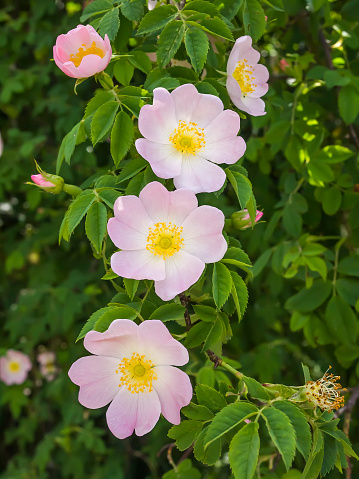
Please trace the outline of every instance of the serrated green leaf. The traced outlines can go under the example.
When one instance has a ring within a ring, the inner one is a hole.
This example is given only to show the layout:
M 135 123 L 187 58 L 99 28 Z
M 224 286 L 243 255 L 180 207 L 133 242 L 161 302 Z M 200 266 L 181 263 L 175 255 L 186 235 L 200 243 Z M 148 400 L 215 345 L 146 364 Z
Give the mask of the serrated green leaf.
M 200 345 L 204 342 L 210 331 L 212 327 L 210 323 L 200 322 L 193 326 L 188 332 L 185 340 L 184 345 L 188 349 L 196 347 Z
M 244 175 L 236 171 L 233 171 L 227 168 L 225 170 L 227 177 L 233 188 L 236 194 L 240 204 L 243 209 L 245 208 L 252 195 L 252 185 L 248 178 Z
M 83 327 L 80 332 L 76 340 L 76 342 L 84 337 L 89 331 L 93 330 L 95 324 L 100 317 L 105 313 L 111 310 L 113 308 L 109 307 L 105 307 L 98 310 L 92 314 Z
M 97 320 L 94 325 L 93 329 L 99 332 L 103 332 L 106 331 L 112 322 L 117 319 L 125 319 L 134 320 L 138 314 L 136 310 L 126 305 L 118 307 L 113 307 L 108 311 L 104 312 Z
M 120 192 L 114 189 L 110 188 L 104 188 L 98 191 L 99 198 L 100 197 L 103 201 L 104 203 L 112 209 L 113 209 L 114 203 L 119 196 L 120 196 Z
M 144 51 L 131 51 L 129 56 L 128 59 L 133 65 L 134 66 L 148 75 L 152 70 L 152 62 Z
M 193 307 L 195 312 L 202 321 L 209 322 L 213 322 L 216 320 L 217 314 L 216 310 L 213 308 L 209 306 L 201 305 L 194 305 Z
M 86 107 L 85 112 L 84 119 L 85 119 L 90 116 L 97 111 L 97 109 L 105 103 L 109 101 L 113 101 L 114 100 L 114 96 L 112 92 L 108 91 L 101 91 L 97 93 L 96 93 L 94 97 L 89 101 Z
M 113 73 L 117 81 L 122 85 L 126 86 L 130 85 L 130 83 L 134 73 L 134 67 L 132 63 L 130 63 L 129 59 L 125 58 L 119 58 L 114 64 L 114 66 Z
M 294 458 L 296 441 L 295 432 L 294 428 L 286 414 L 279 410 L 272 407 L 263 409 L 261 413 L 265 419 L 266 425 L 271 438 L 281 455 L 283 459 L 285 466 L 288 472 Z
M 200 22 L 200 27 L 206 31 L 212 34 L 225 39 L 233 41 L 233 36 L 230 30 L 227 26 L 225 22 L 219 18 L 212 18 L 210 19 L 205 19 Z
M 133 177 L 134 176 L 148 165 L 147 161 L 141 158 L 137 158 L 130 160 L 122 170 L 119 176 L 118 177 L 118 184 L 119 184 Z
M 239 10 L 242 4 L 243 0 L 215 0 L 214 3 L 220 10 L 220 13 L 230 21 L 235 17 Z
M 227 300 L 231 291 L 233 283 L 231 273 L 225 265 L 221 263 L 215 263 L 213 270 L 212 284 L 213 290 L 213 297 L 215 302 L 218 309 L 222 308 L 222 307 Z
M 218 413 L 216 415 L 208 428 L 204 443 L 204 447 L 207 448 L 212 443 L 242 423 L 244 419 L 259 411 L 255 405 L 249 403 L 240 401 L 241 402 L 236 402 L 226 406 Z
M 120 6 L 122 14 L 128 19 L 132 21 L 136 21 L 136 22 L 140 21 L 143 16 L 144 12 L 144 0 L 122 0 Z
M 202 350 L 206 351 L 209 349 L 214 349 L 217 354 L 221 354 L 221 350 L 222 344 L 226 335 L 225 326 L 222 319 L 219 314 L 216 319 L 212 325 L 210 330 L 205 340 Z
M 252 479 L 256 469 L 259 454 L 260 440 L 258 430 L 260 424 L 251 422 L 247 424 L 235 435 L 230 444 L 229 453 L 229 460 L 230 466 L 234 475 L 235 479 Z
M 119 8 L 114 8 L 108 12 L 101 18 L 98 29 L 99 29 L 99 34 L 104 38 L 106 33 L 110 41 L 113 41 L 115 38 L 120 25 L 119 16 Z
M 97 15 L 105 12 L 113 8 L 113 4 L 108 0 L 94 0 L 94 1 L 87 5 L 83 12 L 83 13 L 80 18 L 80 21 L 83 22 L 87 20 L 89 18 L 94 15 Z
M 199 74 L 203 69 L 207 56 L 209 45 L 208 36 L 199 28 L 193 27 L 189 27 L 186 32 L 185 37 L 185 44 L 186 50 L 190 58 L 193 67 L 195 71 Z
M 220 458 L 221 450 L 221 438 L 213 442 L 206 448 L 204 448 L 204 442 L 208 427 L 202 430 L 195 443 L 194 450 L 194 455 L 197 460 L 202 462 L 208 465 L 213 465 Z
M 248 389 L 248 393 L 254 398 L 259 399 L 264 401 L 268 401 L 270 399 L 270 395 L 268 391 L 257 381 L 253 378 L 243 376 L 243 380 L 246 385 Z
M 247 272 L 251 272 L 252 265 L 251 261 L 248 256 L 241 248 L 233 247 L 229 247 L 226 252 L 221 262 L 225 263 L 232 264 L 242 269 Z
M 230 272 L 232 279 L 232 284 L 231 293 L 236 306 L 239 321 L 242 319 L 248 303 L 248 290 L 246 285 L 241 277 L 238 273 L 232 271 Z
M 206 407 L 202 405 L 198 405 L 192 402 L 190 404 L 182 408 L 181 411 L 184 415 L 190 419 L 201 420 L 203 421 L 212 420 L 214 416 L 212 412 Z
M 93 245 L 98 254 L 100 253 L 103 239 L 105 235 L 107 226 L 107 212 L 106 208 L 104 204 L 97 201 L 95 201 L 91 206 L 86 216 L 85 227 L 86 234 L 88 238 Z
M 145 15 L 140 24 L 138 28 L 137 35 L 141 35 L 149 33 L 154 32 L 163 28 L 164 26 L 175 18 L 177 10 L 174 6 L 170 5 L 164 5 L 154 9 Z
M 280 410 L 285 414 L 286 414 L 294 428 L 296 436 L 296 446 L 299 451 L 307 461 L 310 453 L 312 439 L 311 434 L 310 428 L 305 416 L 298 407 L 291 403 L 287 401 L 277 401 L 273 403 L 274 407 Z
M 157 60 L 159 68 L 162 68 L 167 65 L 174 56 L 178 50 L 182 42 L 184 36 L 185 30 L 185 24 L 181 21 L 176 20 L 166 25 L 161 33 L 158 41 Z
M 201 12 L 211 16 L 217 16 L 219 15 L 219 11 L 217 7 L 213 4 L 207 1 L 201 0 L 193 0 L 188 2 L 187 1 L 182 11 L 184 12 L 188 11 L 186 10 Z
M 151 315 L 149 319 L 156 319 L 160 320 L 164 322 L 167 321 L 184 319 L 185 307 L 179 304 L 172 303 L 166 304 L 161 306 L 154 311 Z
M 334 467 L 336 460 L 338 451 L 337 450 L 337 441 L 332 437 L 328 435 L 324 435 L 324 453 L 322 466 L 320 472 L 321 475 L 324 476 L 330 472 Z
M 94 147 L 100 140 L 102 140 L 112 127 L 119 105 L 118 101 L 110 101 L 100 106 L 94 115 L 91 122 L 91 139 Z
M 220 410 L 227 405 L 227 403 L 223 395 L 215 389 L 203 384 L 196 385 L 196 392 L 198 403 L 205 406 L 211 410 L 211 411 L 215 412 Z
M 263 9 L 260 4 L 257 0 L 244 0 L 243 17 L 243 22 L 245 34 L 250 36 L 255 43 L 262 36 L 264 32 L 266 27 L 266 23 L 265 16 Z
M 75 198 L 75 199 L 71 204 L 68 211 L 68 228 L 69 234 L 70 236 L 76 227 L 80 222 L 92 205 L 96 198 L 94 192 L 89 190 L 85 190 L 85 191 Z
M 191 446 L 202 430 L 203 424 L 201 421 L 189 420 L 184 420 L 178 425 L 176 425 L 170 428 L 168 432 L 168 436 L 176 441 L 176 446 L 181 452 Z
M 111 133 L 111 154 L 116 167 L 117 168 L 119 164 L 129 150 L 134 138 L 134 126 L 132 120 L 125 112 L 121 111 L 117 114 Z
M 125 287 L 126 292 L 132 301 L 135 295 L 138 288 L 139 282 L 139 280 L 132 279 L 128 278 L 123 278 L 123 282 Z

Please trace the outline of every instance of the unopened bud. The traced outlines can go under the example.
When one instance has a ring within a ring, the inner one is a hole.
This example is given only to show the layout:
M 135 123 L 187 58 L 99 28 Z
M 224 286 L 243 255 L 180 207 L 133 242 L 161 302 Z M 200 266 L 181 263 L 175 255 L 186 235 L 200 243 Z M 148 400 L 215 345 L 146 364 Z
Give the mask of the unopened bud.
M 234 227 L 241 230 L 249 228 L 249 227 L 253 226 L 247 209 L 244 209 L 233 214 L 231 217 Z M 263 216 L 263 212 L 262 212 L 258 210 L 256 212 L 255 223 L 257 223 L 261 218 Z

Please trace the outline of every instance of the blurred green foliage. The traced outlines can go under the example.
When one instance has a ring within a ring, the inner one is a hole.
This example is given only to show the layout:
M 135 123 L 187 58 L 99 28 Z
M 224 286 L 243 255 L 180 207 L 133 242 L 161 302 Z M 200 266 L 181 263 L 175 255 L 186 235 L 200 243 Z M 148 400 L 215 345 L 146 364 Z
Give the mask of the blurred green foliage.
M 77 403 L 77 389 L 66 376 L 71 363 L 85 352 L 80 343 L 74 344 L 85 322 L 95 310 L 105 307 L 115 294 L 110 281 L 99 281 L 106 271 L 98 259 L 102 244 L 87 240 L 83 222 L 73 231 L 72 241 L 58 244 L 59 228 L 70 201 L 64 193 L 55 197 L 24 184 L 35 171 L 33 157 L 51 174 L 59 167 L 66 182 L 91 187 L 112 189 L 98 204 L 113 205 L 113 171 L 120 165 L 127 192 L 135 194 L 155 176 L 140 158 L 126 161 L 128 145 L 109 146 L 90 123 L 95 115 L 102 121 L 100 103 L 86 110 L 84 123 L 80 123 L 85 107 L 98 86 L 92 78 L 78 86 L 74 95 L 74 80 L 65 76 L 51 60 L 56 37 L 77 25 L 83 9 L 82 2 L 3 1 L 0 11 L 0 130 L 5 146 L 0 162 L 0 189 L 2 338 L 1 353 L 11 348 L 30 354 L 34 367 L 25 383 L 15 387 L 0 383 L 1 429 L 6 432 L 0 450 L 4 479 L 74 478 L 181 478 L 226 478 L 231 475 L 226 454 L 220 456 L 214 466 L 200 468 L 194 459 L 184 459 L 175 474 L 165 455 L 170 450 L 176 463 L 183 453 L 168 447 L 172 440 L 167 438 L 168 424 L 163 418 L 148 436 L 119 441 L 108 431 L 103 410 L 87 411 Z M 358 388 L 359 374 L 358 316 L 359 304 L 359 179 L 358 175 L 359 127 L 359 2 L 318 0 L 214 1 L 214 5 L 221 7 L 229 33 L 221 25 L 222 39 L 248 34 L 252 35 L 270 72 L 270 89 L 265 98 L 267 116 L 243 119 L 241 133 L 248 145 L 242 164 L 248 171 L 258 205 L 264 212 L 263 222 L 252 230 L 238 231 L 230 217 L 240 208 L 233 186 L 229 183 L 221 196 L 199 194 L 199 202 L 218 206 L 227 214 L 226 233 L 238 239 L 254 264 L 253 275 L 243 275 L 249 290 L 249 302 L 242 323 L 232 322 L 233 339 L 223 347 L 223 354 L 247 375 L 265 383 L 303 384 L 300 362 L 308 365 L 314 378 L 320 377 L 330 363 L 346 388 Z M 172 65 L 161 72 L 142 53 L 156 51 L 157 36 L 165 24 L 153 30 L 154 21 L 140 23 L 145 40 L 132 31 L 147 10 L 142 1 L 122 2 L 119 32 L 113 31 L 113 45 L 118 52 L 127 53 L 135 48 L 135 56 L 109 64 L 108 72 L 121 86 L 126 112 L 136 115 L 143 101 L 128 85 L 145 88 L 147 97 L 157 85 L 170 89 L 191 80 L 202 93 L 219 94 L 227 109 L 230 105 L 228 96 L 220 81 L 232 43 L 216 38 L 216 52 L 212 45 L 192 63 L 195 71 Z M 229 383 L 229 377 L 205 358 L 189 334 L 184 345 L 192 347 L 190 372 L 199 384 Z M 277 460 L 268 468 L 274 451 L 269 445 L 262 455 L 261 478 L 299 479 L 305 463 L 298 454 L 290 473 Z M 52 383 L 41 377 L 35 355 L 44 350 L 55 351 L 59 373 Z M 60 142 L 76 126 L 83 129 L 71 156 L 59 151 Z M 191 35 L 201 35 L 198 27 L 188 30 L 169 54 L 179 60 L 189 60 L 184 45 Z M 356 405 L 351 418 L 346 413 L 345 433 L 349 432 L 355 451 L 358 447 Z M 168 66 L 164 38 L 158 42 L 159 66 Z M 163 304 L 151 292 L 148 316 Z M 131 141 L 136 134 L 123 118 L 114 128 L 125 128 Z M 236 308 L 231 298 L 223 308 L 231 316 Z M 200 81 L 197 74 L 206 60 L 207 76 Z M 140 171 L 139 181 L 128 183 L 129 176 Z M 201 285 L 191 295 L 200 303 Z M 352 460 L 352 477 L 359 473 L 358 465 Z M 327 478 L 341 477 L 339 471 L 330 471 Z M 123 284 L 127 292 L 135 285 Z M 170 312 L 177 320 L 178 308 Z M 99 17 L 95 26 L 102 30 Z M 62 233 L 68 239 L 72 230 Z M 137 156 L 132 146 L 129 155 Z

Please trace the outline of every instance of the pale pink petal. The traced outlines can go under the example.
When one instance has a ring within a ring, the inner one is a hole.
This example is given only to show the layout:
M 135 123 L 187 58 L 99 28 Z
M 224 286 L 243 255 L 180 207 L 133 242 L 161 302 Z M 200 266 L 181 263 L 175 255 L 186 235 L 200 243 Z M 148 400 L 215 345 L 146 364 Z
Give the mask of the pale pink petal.
M 192 212 L 183 223 L 184 251 L 199 258 L 206 263 L 211 263 L 219 261 L 224 255 L 228 247 L 227 243 L 222 234 L 224 223 L 224 214 L 218 209 L 204 204 Z
M 89 77 L 104 70 L 108 64 L 104 64 L 103 59 L 99 55 L 93 54 L 89 54 L 84 56 L 79 66 L 73 68 L 76 68 L 76 78 L 84 78 Z
M 153 385 L 159 397 L 162 415 L 172 424 L 180 424 L 180 409 L 185 406 L 188 405 L 192 398 L 193 392 L 190 380 L 187 374 L 180 370 L 171 366 L 162 366 L 156 367 L 156 371 L 158 379 Z
M 137 196 L 129 195 L 117 198 L 114 205 L 114 210 L 115 218 L 121 222 L 143 234 L 147 234 L 148 228 L 152 226 L 153 222 L 149 216 L 140 199 Z
M 80 389 L 78 398 L 80 403 L 87 408 L 94 409 L 106 406 L 116 395 L 120 389 L 119 384 L 120 382 L 119 375 L 116 371 L 120 361 L 119 358 L 100 356 L 88 356 L 79 359 L 72 365 L 68 373 L 70 378 L 73 383 L 80 386 Z
M 157 392 L 154 390 L 150 392 L 138 393 L 137 410 L 137 415 L 135 427 L 135 434 L 138 436 L 142 436 L 146 434 L 152 430 L 155 426 L 159 419 L 161 412 L 161 406 L 159 398 Z
M 114 253 L 111 258 L 111 267 L 114 272 L 120 276 L 127 278 L 137 279 L 139 280 L 146 279 L 158 281 L 165 278 L 165 266 L 163 256 L 155 255 L 147 250 L 134 250 L 132 251 L 122 251 Z
M 167 222 L 169 204 L 170 202 L 170 193 L 160 182 L 155 181 L 146 185 L 139 194 L 139 198 L 152 221 L 152 225 L 159 222 Z
M 122 439 L 129 437 L 133 432 L 135 428 L 137 420 L 137 411 L 139 394 L 132 393 L 126 388 L 122 386 L 107 410 L 106 417 L 107 423 L 110 430 L 117 438 Z
M 223 111 L 223 104 L 221 100 L 217 96 L 209 94 L 201 94 L 200 99 L 195 110 L 192 113 L 190 121 L 196 123 L 199 127 L 204 128 Z
M 67 53 L 68 57 L 72 54 L 76 54 L 81 46 L 85 45 L 88 46 L 90 42 L 90 37 L 89 30 L 84 25 L 80 25 L 74 29 L 70 30 L 67 34 L 62 34 L 58 36 L 56 42 L 56 46 L 60 46 L 63 51 Z
M 254 89 L 254 90 L 250 95 L 251 98 L 259 98 L 266 94 L 268 91 L 268 83 L 265 83 L 261 84 L 257 84 L 256 88 L 255 86 Z
M 148 229 L 143 232 L 139 232 L 139 231 L 119 221 L 115 218 L 110 218 L 107 227 L 109 235 L 116 247 L 126 250 L 138 250 L 145 249 L 147 243 Z
M 93 354 L 113 357 L 121 361 L 123 357 L 131 357 L 132 353 L 138 349 L 137 332 L 138 326 L 132 321 L 125 319 L 119 319 L 112 322 L 107 330 L 103 333 L 95 331 L 91 331 L 87 333 L 84 339 L 84 346 L 89 352 Z
M 239 61 L 246 59 L 250 65 L 257 64 L 260 58 L 260 53 L 256 50 L 252 48 L 252 41 L 251 37 L 247 36 L 242 36 L 236 40 L 235 44 L 230 54 L 227 65 L 227 71 L 228 75 L 232 75 Z
M 173 99 L 175 107 L 176 119 L 177 120 L 175 128 L 177 128 L 180 120 L 188 122 L 189 121 L 193 121 L 192 116 L 196 109 L 201 97 L 194 85 L 190 84 L 185 84 L 178 87 L 173 91 L 171 95 Z
M 7 356 L 9 360 L 13 360 L 19 362 L 21 369 L 25 369 L 23 370 L 28 371 L 32 368 L 32 363 L 28 355 L 16 350 L 9 349 L 7 352 Z
M 170 143 L 169 138 L 178 125 L 175 117 L 175 113 L 173 99 L 170 93 L 163 88 L 157 88 L 153 91 L 154 95 L 153 105 L 145 105 L 140 111 L 138 123 L 138 127 L 142 135 L 149 140 L 160 143 Z
M 214 143 L 220 140 L 229 138 L 237 135 L 240 128 L 240 119 L 239 115 L 235 112 L 231 110 L 225 110 L 216 117 L 204 130 L 206 147 L 209 144 Z
M 168 212 L 168 216 L 167 221 L 171 222 L 177 226 L 180 226 L 186 217 L 194 210 L 198 207 L 198 203 L 197 199 L 195 195 L 192 191 L 184 189 L 178 189 L 170 193 L 170 202 Z
M 246 144 L 242 137 L 236 136 L 228 138 L 206 145 L 203 151 L 202 150 L 198 156 L 215 163 L 220 163 L 233 164 L 237 162 L 244 154 L 246 149 Z
M 37 356 L 37 360 L 40 364 L 45 365 L 48 363 L 52 363 L 54 362 L 56 357 L 54 352 L 50 351 L 44 351 L 46 352 L 39 353 Z
M 242 110 L 254 116 L 261 116 L 266 114 L 265 109 L 265 104 L 263 100 L 259 98 L 253 98 L 249 96 L 247 96 L 242 98 L 241 102 L 242 106 L 240 108 L 237 104 L 236 106 Z
M 173 299 L 178 294 L 186 290 L 198 280 L 204 269 L 205 263 L 198 258 L 189 254 L 182 250 L 181 250 L 174 255 L 166 259 L 166 274 L 164 280 L 155 282 L 155 292 L 162 300 L 167 301 Z
M 198 155 L 195 156 L 189 155 L 184 162 L 183 160 L 181 174 L 173 179 L 176 188 L 187 188 L 195 193 L 206 192 L 211 192 L 218 191 L 224 184 L 226 175 L 220 167 L 204 159 Z
M 157 370 L 157 366 L 168 365 L 181 366 L 187 363 L 189 359 L 188 351 L 183 345 L 172 337 L 167 328 L 160 320 L 147 320 L 140 324 L 137 331 L 139 348 L 142 354 L 151 359 Z
M 227 76 L 226 87 L 229 95 L 232 101 L 237 107 L 241 109 L 237 104 L 241 104 L 241 100 L 243 96 L 242 93 L 241 89 L 238 83 L 231 74 Z
M 267 82 L 269 78 L 269 74 L 268 70 L 264 65 L 260 64 L 254 66 L 253 75 L 255 78 L 255 83 L 258 84 L 266 83 Z
M 34 183 L 39 186 L 44 187 L 51 187 L 51 188 L 55 186 L 52 182 L 45 180 L 41 174 L 37 174 L 35 175 L 31 175 L 31 178 Z
M 175 149 L 172 144 L 164 144 L 158 143 L 142 138 L 136 140 L 135 145 L 139 154 L 149 162 L 155 174 L 161 178 L 172 178 L 180 173 L 182 161 L 182 154 Z

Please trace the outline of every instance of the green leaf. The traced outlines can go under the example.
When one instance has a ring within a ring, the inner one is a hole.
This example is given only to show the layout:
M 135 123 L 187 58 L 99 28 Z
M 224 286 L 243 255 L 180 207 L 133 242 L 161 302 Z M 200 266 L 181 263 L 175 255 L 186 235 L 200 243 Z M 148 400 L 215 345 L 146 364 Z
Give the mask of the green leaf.
M 344 2 L 343 6 L 341 10 L 341 11 L 343 18 L 352 22 L 355 21 L 359 21 L 359 0 L 350 0 L 352 1 L 348 1 Z
M 211 16 L 217 16 L 219 15 L 219 11 L 217 7 L 213 4 L 207 1 L 201 0 L 194 0 L 187 2 L 182 10 L 182 12 L 191 11 L 201 12 Z
M 334 215 L 339 209 L 341 205 L 342 199 L 342 195 L 340 189 L 334 186 L 332 186 L 324 191 L 322 198 L 322 204 L 324 212 L 328 215 Z
M 220 350 L 226 334 L 225 326 L 222 319 L 219 314 L 216 319 L 212 325 L 210 330 L 206 338 L 202 349 L 205 351 L 209 349 L 213 349 L 217 350 L 218 347 Z
M 113 73 L 117 81 L 122 85 L 126 86 L 130 85 L 130 83 L 134 73 L 134 67 L 132 63 L 131 64 L 129 60 L 125 58 L 119 58 L 114 64 Z
M 190 402 L 190 404 L 182 408 L 181 411 L 184 415 L 190 419 L 201 420 L 203 421 L 212 420 L 214 416 L 212 412 L 206 407 L 202 405 L 198 405 L 192 402 Z
M 342 344 L 349 344 L 356 341 L 357 333 L 357 320 L 355 314 L 350 306 L 338 296 L 333 296 L 328 303 L 325 314 L 325 319 L 329 329 L 335 339 L 336 337 Z
M 316 156 L 317 157 L 325 161 L 330 164 L 343 162 L 354 155 L 354 152 L 348 148 L 340 145 L 328 145 L 321 150 Z
M 127 319 L 134 320 L 138 314 L 136 310 L 128 306 L 124 306 L 118 307 L 111 307 L 111 309 L 103 313 L 97 320 L 94 325 L 93 329 L 99 332 L 103 332 L 106 331 L 112 322 L 117 319 Z
M 83 13 L 80 18 L 80 22 L 85 22 L 89 17 L 103 13 L 113 8 L 113 4 L 108 0 L 94 0 L 94 1 L 87 5 L 83 12 Z
M 195 71 L 199 74 L 203 69 L 207 56 L 209 45 L 208 36 L 199 28 L 193 27 L 189 27 L 186 32 L 185 37 L 185 44 L 186 50 L 190 58 L 193 67 Z
M 247 253 L 240 248 L 234 247 L 229 247 L 226 252 L 221 262 L 231 264 L 236 266 L 242 269 L 247 272 L 251 272 L 252 265 L 251 261 L 248 256 Z
M 101 18 L 98 29 L 100 35 L 104 38 L 106 33 L 110 41 L 113 41 L 115 38 L 120 25 L 119 18 L 119 8 L 114 8 L 108 12 Z
M 122 170 L 118 177 L 118 184 L 119 184 L 131 178 L 136 175 L 139 171 L 143 170 L 148 164 L 147 161 L 141 158 L 136 158 L 131 160 L 130 160 Z
M 196 324 L 188 331 L 187 336 L 184 343 L 185 347 L 189 349 L 196 347 L 200 345 L 204 342 L 210 331 L 212 326 L 210 323 L 201 322 Z
M 161 306 L 154 311 L 151 315 L 149 319 L 155 319 L 160 320 L 164 322 L 173 320 L 177 320 L 184 319 L 185 307 L 179 304 L 172 303 L 166 304 Z
M 201 474 L 199 470 L 192 467 L 191 461 L 189 459 L 185 459 L 179 463 L 175 470 L 173 469 L 165 473 L 162 477 L 162 479 L 201 479 Z
M 305 416 L 297 406 L 293 404 L 288 401 L 276 401 L 272 404 L 275 408 L 281 410 L 285 414 L 286 414 L 294 428 L 296 436 L 296 446 L 299 451 L 307 461 L 310 453 L 312 439 L 311 434 L 310 428 Z
M 112 92 L 108 91 L 104 91 L 100 90 L 88 103 L 86 107 L 85 112 L 84 119 L 88 118 L 90 116 L 97 111 L 97 109 L 105 103 L 114 100 L 114 96 Z
M 205 19 L 200 22 L 199 25 L 202 29 L 212 34 L 228 40 L 233 41 L 233 36 L 231 32 L 224 21 L 219 18 L 213 18 L 209 19 Z
M 96 201 L 91 206 L 86 216 L 85 227 L 86 234 L 88 238 L 93 245 L 98 254 L 101 252 L 102 246 L 102 242 L 106 232 L 107 224 L 107 211 L 105 206 L 103 203 Z
M 209 322 L 214 322 L 216 319 L 217 315 L 217 311 L 213 308 L 209 306 L 201 305 L 193 305 L 194 310 L 197 315 L 202 321 Z
M 94 115 L 91 124 L 91 139 L 94 147 L 100 140 L 102 140 L 111 128 L 113 124 L 119 105 L 118 101 L 110 101 L 100 106 Z
M 162 68 L 166 66 L 174 56 L 178 50 L 182 42 L 185 32 L 185 25 L 182 21 L 174 21 L 165 26 L 161 33 L 158 41 L 157 60 L 159 68 Z
M 261 410 L 265 419 L 268 431 L 272 440 L 280 453 L 283 459 L 285 466 L 288 472 L 294 458 L 296 441 L 295 432 L 294 428 L 286 414 L 279 410 L 272 407 Z
M 104 203 L 112 209 L 116 200 L 120 195 L 120 194 L 117 190 L 110 188 L 102 188 L 102 189 L 98 191 L 98 196 L 102 199 Z
M 236 171 L 233 171 L 227 168 L 225 170 L 227 177 L 231 184 L 238 198 L 240 204 L 243 209 L 245 208 L 252 195 L 252 185 L 248 178 L 244 175 Z
M 123 278 L 123 281 L 126 292 L 132 301 L 135 295 L 138 288 L 139 282 L 139 280 L 131 279 L 127 278 Z
M 229 451 L 229 463 L 234 475 L 235 479 L 252 479 L 255 472 L 258 460 L 260 444 L 260 440 L 258 431 L 259 427 L 259 423 L 248 423 L 234 436 L 230 444 Z
M 239 321 L 242 319 L 248 303 L 248 292 L 247 287 L 243 280 L 239 274 L 233 271 L 230 272 L 232 279 L 232 284 L 231 293 L 233 297 L 237 311 Z
M 255 262 L 253 266 L 253 271 L 252 269 L 253 277 L 254 277 L 258 276 L 262 271 L 269 261 L 273 252 L 273 251 L 272 247 L 263 252 Z
M 257 406 L 243 401 L 239 401 L 228 405 L 221 410 L 214 418 L 208 429 L 204 443 L 204 447 L 207 448 L 210 444 L 229 432 L 234 428 L 238 426 L 248 417 L 258 412 Z
M 134 138 L 134 128 L 133 123 L 130 117 L 124 112 L 120 111 L 117 115 L 111 133 L 111 154 L 116 167 L 117 168 L 120 162 L 124 157 L 130 148 Z
M 203 462 L 204 464 L 211 465 L 215 464 L 220 457 L 221 451 L 221 438 L 213 442 L 205 449 L 204 446 L 205 437 L 209 428 L 207 427 L 202 430 L 195 443 L 194 450 L 194 455 L 197 460 Z
M 213 291 L 213 297 L 215 302 L 218 309 L 222 308 L 222 307 L 227 300 L 231 291 L 233 283 L 231 273 L 225 265 L 218 262 L 214 264 L 213 273 L 212 283 Z
M 287 203 L 284 208 L 283 213 L 283 226 L 286 232 L 291 236 L 295 238 L 299 237 L 301 233 L 302 227 L 302 218 L 300 214 L 296 211 L 294 205 L 290 203 Z
M 324 476 L 330 472 L 334 467 L 336 461 L 337 455 L 337 442 L 334 438 L 330 436 L 325 434 L 324 437 L 324 452 L 323 461 L 320 473 Z
M 140 21 L 143 16 L 144 12 L 144 0 L 122 0 L 121 4 L 120 5 L 122 14 L 128 19 L 132 21 L 136 21 L 136 22 Z
M 145 52 L 141 51 L 131 51 L 130 55 L 132 55 L 128 57 L 128 59 L 133 65 L 134 66 L 148 75 L 151 72 L 152 68 L 152 63 L 151 61 Z
M 111 310 L 113 308 L 109 307 L 105 307 L 98 310 L 92 314 L 83 327 L 80 332 L 76 340 L 76 342 L 84 337 L 89 331 L 93 330 L 95 324 L 100 317 L 105 313 Z
M 177 448 L 181 451 L 183 451 L 191 446 L 201 432 L 203 426 L 203 422 L 192 420 L 184 420 L 178 425 L 176 425 L 170 428 L 168 435 L 170 438 L 175 440 Z
M 243 21 L 245 34 L 250 36 L 256 43 L 263 34 L 266 28 L 266 24 L 265 15 L 263 9 L 260 4 L 257 0 L 244 0 L 243 17 Z
M 296 310 L 304 313 L 313 311 L 324 303 L 329 296 L 332 290 L 332 283 L 329 281 L 316 280 L 310 289 L 303 288 L 301 291 L 288 299 L 285 304 L 285 308 L 291 310 Z
M 154 9 L 145 15 L 140 24 L 138 28 L 137 35 L 141 35 L 149 33 L 154 32 L 161 29 L 176 17 L 177 10 L 174 6 L 170 5 L 164 5 Z
M 339 93 L 338 100 L 339 112 L 341 117 L 347 125 L 352 124 L 358 116 L 359 110 L 359 93 L 357 89 L 352 85 L 348 85 L 341 88 Z
M 327 268 L 326 263 L 323 259 L 316 256 L 312 256 L 308 257 L 303 257 L 305 263 L 309 268 L 312 271 L 318 272 L 321 276 L 324 282 L 325 280 L 326 282 L 327 274 Z
M 80 195 L 76 197 L 69 207 L 67 223 L 68 223 L 68 228 L 69 234 L 70 236 L 76 227 L 80 222 L 90 208 L 94 201 L 95 201 L 96 197 L 93 191 L 88 190 L 84 190 Z
M 253 378 L 243 376 L 243 380 L 246 385 L 248 389 L 248 393 L 254 398 L 259 399 L 264 401 L 268 401 L 270 398 L 269 392 L 257 381 Z
M 215 0 L 214 3 L 220 10 L 221 15 L 222 15 L 231 21 L 236 15 L 238 12 L 243 0 Z
M 211 411 L 215 412 L 224 408 L 228 404 L 222 394 L 213 388 L 202 384 L 196 385 L 196 393 L 199 404 L 203 405 L 210 409 Z
M 304 382 L 307 383 L 307 382 L 312 380 L 311 377 L 308 366 L 304 365 L 302 362 L 301 364 L 303 371 L 304 378 Z
M 338 272 L 346 275 L 359 277 L 359 256 L 358 254 L 354 254 L 349 256 L 348 256 L 339 261 L 338 268 Z

